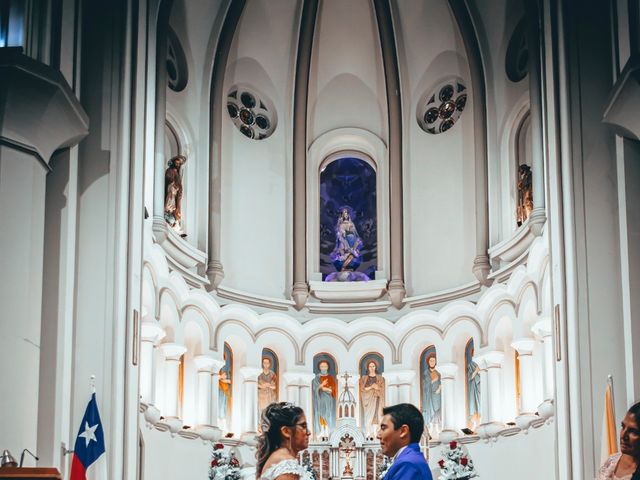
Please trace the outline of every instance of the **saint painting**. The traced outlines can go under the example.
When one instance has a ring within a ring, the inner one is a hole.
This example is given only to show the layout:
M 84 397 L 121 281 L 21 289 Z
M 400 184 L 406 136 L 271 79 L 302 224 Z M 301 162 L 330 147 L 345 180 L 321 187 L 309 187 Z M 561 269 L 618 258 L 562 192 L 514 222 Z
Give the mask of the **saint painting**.
M 229 431 L 231 424 L 231 403 L 232 381 L 233 357 L 232 351 L 229 345 L 225 341 L 224 348 L 224 359 L 225 363 L 219 372 L 218 409 L 218 418 L 219 424 L 222 430 Z
M 517 193 L 517 225 L 520 226 L 528 219 L 533 209 L 532 182 L 532 175 L 531 168 L 525 164 L 519 166 L 518 172 Z
M 382 410 L 385 405 L 385 380 L 382 375 L 383 371 L 384 361 L 381 355 L 374 353 L 365 355 L 361 360 L 360 365 L 360 371 L 359 390 L 361 410 L 361 425 L 365 433 L 365 437 L 369 439 L 374 438 L 381 419 L 383 415 Z
M 274 352 L 268 349 L 263 349 L 262 356 L 262 372 L 258 377 L 257 381 L 258 395 L 258 407 L 260 414 L 269 404 L 277 402 L 278 392 L 278 374 L 277 376 L 278 365 L 277 358 Z
M 442 422 L 441 406 L 442 408 L 442 392 L 441 376 L 436 368 L 437 364 L 436 350 L 434 346 L 429 346 L 422 352 L 420 360 L 421 384 L 421 408 L 425 423 L 428 427 L 430 431 L 440 431 Z
M 467 413 L 468 427 L 474 431 L 479 424 L 481 408 L 480 394 L 481 382 L 478 365 L 473 361 L 474 351 L 474 344 L 473 339 L 470 339 L 465 349 L 466 376 L 467 388 Z
M 318 437 L 328 437 L 330 433 L 336 426 L 337 396 L 337 391 L 336 368 L 335 361 L 329 354 L 319 354 L 314 357 L 314 372 L 316 375 L 312 382 L 313 417 L 314 427 L 314 434 Z

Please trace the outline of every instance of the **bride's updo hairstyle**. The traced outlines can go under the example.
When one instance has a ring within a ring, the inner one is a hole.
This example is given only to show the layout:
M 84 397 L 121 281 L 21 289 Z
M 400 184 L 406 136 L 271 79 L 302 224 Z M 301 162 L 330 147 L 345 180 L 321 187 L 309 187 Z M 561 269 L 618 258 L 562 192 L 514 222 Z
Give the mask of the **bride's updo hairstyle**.
M 265 464 L 270 455 L 276 450 L 282 446 L 283 438 L 281 432 L 281 427 L 293 427 L 304 414 L 303 409 L 288 402 L 281 402 L 279 403 L 273 403 L 267 406 L 262 413 L 261 418 L 261 433 L 258 438 L 256 457 L 257 461 L 256 470 L 256 477 L 260 478 Z

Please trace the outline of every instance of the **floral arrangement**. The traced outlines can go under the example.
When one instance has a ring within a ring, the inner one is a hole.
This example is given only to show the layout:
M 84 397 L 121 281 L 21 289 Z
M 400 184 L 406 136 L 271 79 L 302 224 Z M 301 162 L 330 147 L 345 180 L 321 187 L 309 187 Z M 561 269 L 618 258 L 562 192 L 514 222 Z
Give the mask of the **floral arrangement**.
M 378 470 L 378 480 L 382 480 L 391 466 L 392 464 L 392 459 L 385 455 L 383 455 L 383 459 Z
M 213 451 L 209 471 L 209 480 L 240 480 L 241 476 L 240 471 L 240 463 L 232 451 L 228 453 L 224 451 L 224 445 L 221 443 L 216 443 L 212 445 Z
M 305 469 L 311 476 L 312 479 L 315 480 L 318 478 L 317 474 L 313 467 L 310 455 L 305 455 L 304 457 L 303 455 L 302 465 Z
M 474 477 L 478 477 L 471 459 L 468 455 L 456 441 L 449 442 L 449 450 L 445 449 L 443 452 L 443 458 L 438 463 L 440 470 L 439 480 L 469 479 Z

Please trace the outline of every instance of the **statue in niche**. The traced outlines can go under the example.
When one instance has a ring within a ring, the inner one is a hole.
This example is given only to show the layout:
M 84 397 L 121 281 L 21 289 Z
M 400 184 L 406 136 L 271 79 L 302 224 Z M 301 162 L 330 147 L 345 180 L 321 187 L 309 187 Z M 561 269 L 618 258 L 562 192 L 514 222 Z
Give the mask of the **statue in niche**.
M 520 226 L 528 219 L 533 209 L 532 184 L 532 174 L 531 169 L 528 165 L 524 164 L 519 167 L 518 173 L 517 194 L 517 225 Z
M 352 220 L 353 214 L 351 207 L 347 206 L 342 206 L 339 215 L 335 228 L 335 247 L 331 254 L 331 259 L 337 271 L 327 276 L 326 281 L 365 281 L 369 280 L 368 276 L 361 272 L 355 272 L 362 262 L 360 251 L 363 247 L 363 243 Z
M 438 431 L 442 424 L 441 415 L 441 408 L 442 404 L 441 393 L 442 388 L 441 381 L 441 375 L 436 368 L 437 363 L 437 359 L 435 351 L 427 352 L 426 361 L 426 369 L 423 365 L 422 392 L 422 411 L 425 422 L 430 431 Z
M 314 419 L 314 434 L 318 437 L 328 437 L 330 432 L 336 427 L 336 414 L 337 384 L 335 376 L 329 372 L 330 366 L 328 361 L 324 360 L 320 360 L 318 364 L 318 372 L 312 382 L 312 392 Z
M 378 364 L 373 360 L 369 360 L 366 365 L 367 371 L 366 375 L 361 376 L 359 383 L 359 390 L 362 413 L 363 427 L 365 431 L 365 437 L 370 439 L 374 438 L 377 428 L 383 415 L 382 410 L 385 404 L 385 380 L 382 375 L 378 373 Z
M 258 377 L 257 381 L 258 395 L 258 405 L 260 414 L 268 405 L 277 401 L 277 374 L 272 369 L 272 363 L 271 358 L 265 356 L 262 359 L 262 372 Z
M 165 190 L 164 213 L 165 220 L 169 225 L 173 229 L 182 237 L 186 236 L 181 226 L 181 205 L 183 190 L 181 172 L 180 174 L 181 167 L 186 163 L 186 157 L 182 155 L 177 155 L 169 160 L 167 169 L 165 173 Z
M 481 403 L 480 390 L 481 386 L 480 371 L 479 367 L 473 359 L 474 353 L 474 349 L 473 340 L 470 340 L 466 349 L 466 367 L 468 414 L 468 426 L 470 429 L 475 431 L 480 422 Z

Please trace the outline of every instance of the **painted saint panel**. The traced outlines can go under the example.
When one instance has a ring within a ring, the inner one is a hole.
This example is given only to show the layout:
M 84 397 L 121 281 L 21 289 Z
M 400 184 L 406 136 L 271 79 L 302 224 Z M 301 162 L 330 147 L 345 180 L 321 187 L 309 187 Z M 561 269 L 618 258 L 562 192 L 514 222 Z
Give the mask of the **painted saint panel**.
M 442 389 L 441 376 L 437 368 L 437 356 L 435 346 L 431 345 L 424 350 L 420 357 L 421 391 L 421 409 L 426 424 L 430 432 L 435 431 L 440 431 L 442 427 Z
M 474 351 L 474 342 L 471 338 L 467 344 L 465 350 L 466 377 L 467 389 L 467 418 L 468 428 L 475 430 L 480 423 L 481 402 L 480 397 L 481 382 L 478 364 L 473 361 Z
M 258 406 L 260 414 L 270 404 L 278 401 L 278 390 L 279 368 L 279 364 L 277 356 L 272 350 L 265 348 L 262 352 L 262 372 L 258 377 L 257 381 L 258 395 Z
M 360 417 L 361 425 L 365 433 L 365 438 L 374 438 L 381 419 L 383 415 L 382 410 L 385 405 L 385 380 L 382 375 L 384 371 L 384 358 L 379 353 L 367 353 L 360 361 L 359 369 L 360 371 L 359 390 L 360 402 Z
M 229 431 L 231 424 L 232 396 L 233 366 L 233 353 L 229 345 L 225 341 L 224 346 L 224 358 L 225 363 L 219 372 L 218 410 L 218 418 L 220 428 L 225 431 Z
M 355 281 L 374 279 L 377 267 L 377 250 L 376 173 L 373 167 L 363 160 L 356 158 L 340 158 L 326 165 L 320 175 L 320 270 L 324 281 Z
M 330 433 L 336 427 L 337 397 L 337 366 L 334 358 L 328 354 L 322 353 L 314 356 L 313 365 L 315 377 L 312 382 L 313 422 L 314 428 L 313 432 L 316 437 L 328 437 Z

